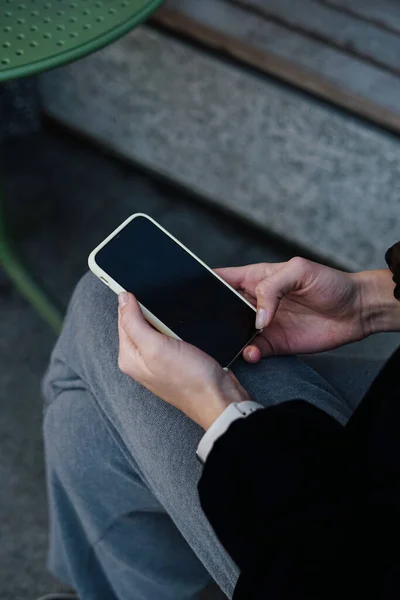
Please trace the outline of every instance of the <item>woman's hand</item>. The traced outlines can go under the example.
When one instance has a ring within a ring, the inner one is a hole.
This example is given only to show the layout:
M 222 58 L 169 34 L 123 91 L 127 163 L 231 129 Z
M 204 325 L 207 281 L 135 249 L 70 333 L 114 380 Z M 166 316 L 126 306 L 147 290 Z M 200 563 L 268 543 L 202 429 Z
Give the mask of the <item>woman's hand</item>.
M 166 336 L 155 330 L 145 319 L 137 301 L 132 294 L 124 293 L 119 296 L 119 314 L 119 366 L 122 371 L 133 378 L 159 397 L 179 409 L 205 429 L 209 428 L 230 403 L 248 400 L 248 394 L 231 372 L 225 372 L 215 360 L 197 348 L 187 343 Z
M 257 327 L 265 330 L 244 350 L 244 358 L 250 362 L 258 362 L 261 357 L 273 355 L 311 353 L 330 350 L 351 342 L 357 341 L 378 330 L 384 330 L 383 323 L 379 323 L 379 315 L 383 314 L 384 304 L 390 305 L 392 310 L 395 303 L 393 296 L 394 285 L 391 279 L 389 271 L 374 271 L 356 274 L 349 274 L 300 258 L 294 258 L 285 263 L 273 264 L 266 263 L 234 268 L 217 269 L 216 272 L 257 307 Z

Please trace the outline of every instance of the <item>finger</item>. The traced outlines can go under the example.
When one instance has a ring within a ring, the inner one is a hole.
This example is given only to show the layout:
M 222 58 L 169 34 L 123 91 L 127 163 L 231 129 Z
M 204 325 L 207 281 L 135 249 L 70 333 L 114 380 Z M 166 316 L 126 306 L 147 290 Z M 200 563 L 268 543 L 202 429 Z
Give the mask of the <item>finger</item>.
M 140 355 L 136 346 L 122 325 L 122 317 L 120 309 L 118 315 L 118 324 L 119 346 L 118 364 L 121 371 L 136 379 L 138 376 L 137 366 L 138 368 L 138 359 Z
M 242 289 L 243 287 L 244 280 L 248 271 L 249 266 L 243 266 L 241 267 L 233 267 L 219 268 L 215 269 L 215 272 L 235 289 Z
M 257 302 L 255 295 L 249 293 L 245 291 L 241 291 L 243 292 L 239 292 L 242 296 L 254 306 L 256 306 Z
M 279 306 L 280 301 L 288 294 L 301 288 L 312 263 L 302 258 L 295 258 L 285 263 L 277 270 L 269 276 L 260 281 L 255 289 L 257 300 L 257 307 L 256 328 L 261 329 L 268 326 L 273 319 Z
M 262 356 L 261 352 L 257 346 L 256 346 L 253 341 L 252 345 L 247 346 L 243 352 L 243 357 L 247 362 L 252 363 L 257 363 L 261 360 Z
M 145 319 L 139 304 L 135 297 L 131 294 L 125 292 L 119 295 L 119 327 L 121 334 L 123 340 L 129 339 L 138 349 L 141 353 L 146 351 L 150 347 L 154 348 L 154 345 L 159 344 L 163 338 L 162 334 L 154 329 Z
M 124 373 L 135 379 L 137 379 L 139 375 L 138 366 L 138 359 L 140 355 L 136 347 L 123 328 L 121 324 L 121 320 L 119 317 L 118 322 L 119 344 L 118 365 L 120 370 Z
M 133 341 L 126 331 L 122 324 L 121 311 L 119 311 L 118 316 L 118 326 L 119 344 L 119 348 L 120 354 L 128 348 L 131 348 L 137 350 L 137 348 Z
M 246 347 L 243 353 L 243 356 L 246 361 L 251 363 L 255 363 L 260 362 L 261 358 L 275 355 L 276 353 L 275 349 L 272 345 L 267 339 L 262 336 L 258 336 L 252 341 L 250 345 Z
M 246 290 L 249 294 L 253 294 L 257 285 L 261 280 L 270 275 L 282 266 L 282 263 L 257 263 L 244 266 L 236 267 L 228 267 L 215 269 L 215 272 L 235 289 L 241 289 Z

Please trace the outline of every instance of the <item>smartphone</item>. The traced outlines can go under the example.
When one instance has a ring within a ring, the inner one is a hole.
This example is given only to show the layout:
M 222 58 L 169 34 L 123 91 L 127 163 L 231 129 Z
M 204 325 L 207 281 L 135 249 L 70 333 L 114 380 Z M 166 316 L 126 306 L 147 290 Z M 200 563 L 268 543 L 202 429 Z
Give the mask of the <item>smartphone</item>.
M 89 269 L 117 294 L 126 291 L 133 293 L 139 302 L 145 317 L 156 329 L 169 336 L 186 341 L 210 355 L 224 367 L 229 367 L 258 332 L 255 326 L 255 308 L 185 246 L 149 216 L 141 213 L 132 215 L 105 239 L 89 256 Z

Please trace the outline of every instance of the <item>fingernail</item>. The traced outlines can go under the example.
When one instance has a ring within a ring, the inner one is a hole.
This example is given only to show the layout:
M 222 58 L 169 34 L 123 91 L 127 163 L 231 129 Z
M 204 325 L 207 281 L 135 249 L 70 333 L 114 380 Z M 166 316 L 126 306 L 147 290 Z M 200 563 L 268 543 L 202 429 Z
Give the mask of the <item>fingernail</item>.
M 255 360 L 255 354 L 254 350 L 249 349 L 247 352 L 247 355 L 248 359 L 252 361 Z
M 265 309 L 261 308 L 260 307 L 257 311 L 256 320 L 256 327 L 257 329 L 261 329 L 264 327 L 266 320 L 266 313 Z
M 119 304 L 120 308 L 122 308 L 128 303 L 129 299 L 128 293 L 124 292 L 120 294 L 119 295 Z

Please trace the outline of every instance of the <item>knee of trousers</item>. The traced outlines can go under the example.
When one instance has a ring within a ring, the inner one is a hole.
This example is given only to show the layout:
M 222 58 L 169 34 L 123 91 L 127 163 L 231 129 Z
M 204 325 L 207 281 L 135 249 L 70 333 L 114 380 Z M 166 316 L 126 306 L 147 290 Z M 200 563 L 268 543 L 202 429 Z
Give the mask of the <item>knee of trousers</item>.
M 102 463 L 101 459 L 103 442 L 104 437 L 101 424 L 93 406 L 91 398 L 87 393 L 76 390 L 68 390 L 61 393 L 48 409 L 44 417 L 43 428 L 48 476 L 50 483 L 55 480 L 64 488 L 70 491 L 87 489 L 90 485 L 96 470 Z
M 53 352 L 49 368 L 43 381 L 43 393 L 46 398 L 53 399 L 61 386 L 57 383 L 73 379 L 77 376 L 84 379 L 95 369 L 97 373 L 108 372 L 110 365 L 117 366 L 118 350 L 118 312 L 116 295 L 90 272 L 82 277 L 74 292 L 70 303 L 62 332 Z
M 68 528 L 72 521 L 78 528 L 83 527 L 90 540 L 98 539 L 109 522 L 114 521 L 119 516 L 146 510 L 160 511 L 160 505 L 149 491 L 133 457 L 128 461 L 115 439 L 108 429 L 93 400 L 88 392 L 77 389 L 62 392 L 48 409 L 44 421 L 44 434 L 48 484 L 50 505 L 53 516 L 58 513 L 59 524 L 69 536 Z

